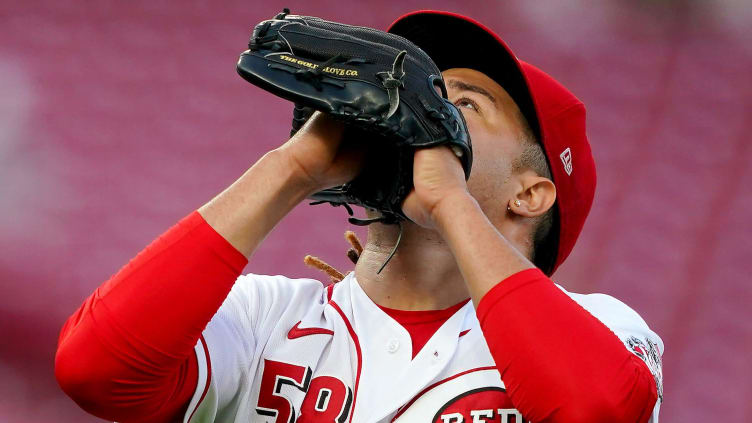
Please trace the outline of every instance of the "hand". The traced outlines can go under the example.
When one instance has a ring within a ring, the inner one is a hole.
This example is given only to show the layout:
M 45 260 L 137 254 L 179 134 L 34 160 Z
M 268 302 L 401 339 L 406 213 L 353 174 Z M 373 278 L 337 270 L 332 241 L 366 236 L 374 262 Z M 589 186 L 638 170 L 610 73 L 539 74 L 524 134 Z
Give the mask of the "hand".
M 461 163 L 449 147 L 441 146 L 437 147 L 417 150 L 414 157 L 413 179 L 414 189 L 403 202 L 402 209 L 406 216 L 418 225 L 431 229 L 436 229 L 439 209 L 442 202 L 455 200 L 458 196 L 469 197 L 465 176 Z
M 361 168 L 364 155 L 363 149 L 358 147 L 355 142 L 349 142 L 343 139 L 344 124 L 323 113 L 316 111 L 301 129 L 286 143 L 277 149 L 289 162 L 291 167 L 301 180 L 309 189 L 311 193 L 348 182 L 355 178 Z

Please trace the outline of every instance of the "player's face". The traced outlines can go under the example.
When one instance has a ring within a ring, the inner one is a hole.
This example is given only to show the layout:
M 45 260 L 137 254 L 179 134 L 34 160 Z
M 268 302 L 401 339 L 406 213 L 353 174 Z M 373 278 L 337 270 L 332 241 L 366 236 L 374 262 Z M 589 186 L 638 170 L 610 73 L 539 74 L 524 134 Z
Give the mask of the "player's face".
M 503 88 L 483 73 L 471 69 L 461 68 L 454 68 L 443 72 L 447 87 L 449 100 L 453 102 L 463 114 L 470 134 L 473 151 L 473 164 L 468 186 L 471 193 L 479 203 L 492 222 L 498 222 L 505 215 L 507 205 L 512 197 L 515 188 L 510 185 L 513 160 L 523 152 L 522 136 L 524 129 L 519 108 Z

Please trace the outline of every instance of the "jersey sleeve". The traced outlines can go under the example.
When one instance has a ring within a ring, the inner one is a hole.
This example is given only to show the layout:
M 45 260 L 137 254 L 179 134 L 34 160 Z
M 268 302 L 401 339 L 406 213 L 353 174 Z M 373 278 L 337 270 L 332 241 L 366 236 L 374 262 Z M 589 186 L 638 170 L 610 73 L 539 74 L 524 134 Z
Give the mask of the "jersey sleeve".
M 246 263 L 246 258 L 210 226 L 195 210 L 156 239 L 107 281 L 98 287 L 68 319 L 61 330 L 55 361 L 55 376 L 62 389 L 86 411 L 103 419 L 127 422 L 162 422 L 180 419 L 194 391 L 197 366 L 194 355 L 194 348 L 207 324 L 226 298 Z
M 222 416 L 236 416 L 241 405 L 247 407 L 255 373 L 263 351 L 275 330 L 288 330 L 308 311 L 317 306 L 323 307 L 325 300 L 324 285 L 319 281 L 308 279 L 291 279 L 281 276 L 271 276 L 248 274 L 238 279 L 224 302 L 207 326 L 195 348 L 199 371 L 198 381 L 194 395 L 186 411 L 184 422 L 206 422 L 223 421 Z
M 582 294 L 570 293 L 560 287 L 572 299 L 598 319 L 616 335 L 630 352 L 640 358 L 650 371 L 655 381 L 658 398 L 650 422 L 657 423 L 659 409 L 663 399 L 662 355 L 664 350 L 664 344 L 660 337 L 652 331 L 638 313 L 616 298 L 603 294 Z
M 513 403 L 526 419 L 539 422 L 598 421 L 623 422 L 656 422 L 659 401 L 655 375 L 637 353 L 642 351 L 624 347 L 635 338 L 647 346 L 649 340 L 660 350 L 660 340 L 636 313 L 620 302 L 608 296 L 571 294 L 557 286 L 538 269 L 529 269 L 517 273 L 498 283 L 478 302 L 477 313 L 487 344 Z

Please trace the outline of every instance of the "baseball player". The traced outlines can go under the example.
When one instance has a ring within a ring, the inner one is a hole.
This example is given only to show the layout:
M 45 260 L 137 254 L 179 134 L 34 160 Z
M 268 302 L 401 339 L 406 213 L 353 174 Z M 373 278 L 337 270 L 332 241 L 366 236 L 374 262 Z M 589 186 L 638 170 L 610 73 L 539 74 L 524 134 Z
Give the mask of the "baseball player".
M 632 309 L 610 296 L 571 294 L 548 278 L 570 252 L 589 212 L 595 188 L 595 168 L 585 132 L 585 108 L 579 100 L 547 74 L 517 59 L 495 33 L 469 18 L 445 12 L 420 11 L 401 17 L 389 29 L 423 48 L 442 70 L 449 101 L 461 112 L 473 142 L 474 164 L 468 181 L 455 151 L 445 146 L 416 150 L 413 163 L 413 189 L 402 204 L 405 221 L 400 246 L 388 266 L 378 273 L 400 234 L 396 225 L 372 224 L 355 268 L 339 282 L 326 286 L 315 280 L 249 274 L 240 276 L 242 269 L 268 233 L 293 207 L 315 192 L 353 180 L 364 162 L 363 152 L 342 135 L 343 125 L 325 114 L 315 113 L 300 131 L 282 146 L 266 154 L 232 185 L 162 235 L 92 294 L 63 326 L 56 358 L 56 376 L 63 389 L 85 410 L 100 417 L 125 422 L 505 422 L 657 422 L 662 397 L 661 340 Z

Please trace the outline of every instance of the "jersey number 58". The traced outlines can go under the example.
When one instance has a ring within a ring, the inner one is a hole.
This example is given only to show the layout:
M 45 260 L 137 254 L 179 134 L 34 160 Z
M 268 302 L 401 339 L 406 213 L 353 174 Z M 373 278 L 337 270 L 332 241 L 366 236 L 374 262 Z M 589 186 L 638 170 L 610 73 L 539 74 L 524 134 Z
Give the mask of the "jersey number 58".
M 264 359 L 264 368 L 256 410 L 259 415 L 273 417 L 276 423 L 317 423 L 321 422 L 344 423 L 347 419 L 350 413 L 353 397 L 352 390 L 339 379 L 331 376 L 318 376 L 312 379 L 312 372 L 310 368 L 272 360 Z M 306 393 L 300 408 L 300 416 L 296 419 L 296 412 L 295 408 L 288 398 L 281 393 L 288 386 Z

